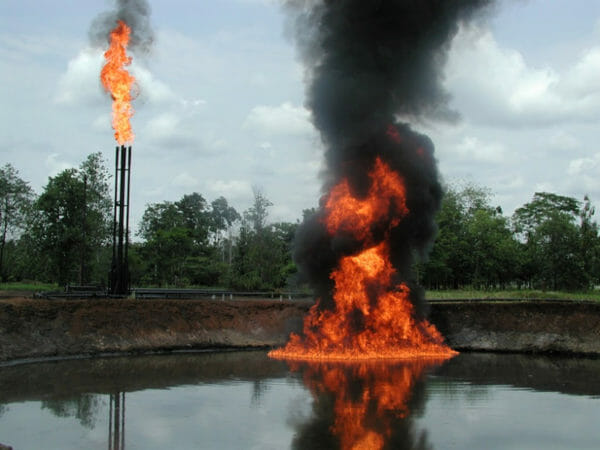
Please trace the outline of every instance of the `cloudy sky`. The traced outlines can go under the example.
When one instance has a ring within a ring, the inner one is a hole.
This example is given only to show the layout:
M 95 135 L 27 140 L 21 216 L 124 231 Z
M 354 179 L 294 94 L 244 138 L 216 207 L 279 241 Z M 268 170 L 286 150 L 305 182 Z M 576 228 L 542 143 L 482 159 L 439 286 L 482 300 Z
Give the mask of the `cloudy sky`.
M 135 102 L 132 184 L 132 216 L 136 229 L 146 204 L 177 199 L 187 193 L 198 192 L 210 201 L 222 195 L 241 212 L 251 206 L 253 186 L 259 188 L 273 203 L 269 220 L 296 221 L 304 209 L 318 205 L 323 150 L 304 104 L 303 70 L 288 36 L 285 17 L 277 0 L 149 0 L 156 39 L 152 53 L 133 56 L 132 73 L 137 77 L 139 94 Z M 489 188 L 506 216 L 531 199 L 534 192 L 544 190 L 581 199 L 588 193 L 595 204 L 600 204 L 600 0 L 499 0 L 492 14 L 468 29 L 462 29 L 454 41 L 445 73 L 452 106 L 463 118 L 456 124 L 430 122 L 415 125 L 433 139 L 443 180 L 452 184 L 470 182 Z M 88 33 L 93 18 L 114 6 L 110 0 L 1 0 L 0 5 L 0 166 L 10 162 L 39 194 L 49 178 L 65 168 L 79 165 L 89 153 L 101 151 L 112 171 L 115 144 L 110 123 L 111 99 L 102 90 L 98 76 L 103 62 L 102 49 L 90 47 Z

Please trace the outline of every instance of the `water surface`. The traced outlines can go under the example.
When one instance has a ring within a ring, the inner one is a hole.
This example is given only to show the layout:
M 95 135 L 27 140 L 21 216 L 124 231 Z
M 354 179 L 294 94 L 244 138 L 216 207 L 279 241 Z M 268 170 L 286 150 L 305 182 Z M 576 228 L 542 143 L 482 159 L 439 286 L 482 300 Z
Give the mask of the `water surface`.
M 541 449 L 600 449 L 600 360 L 516 355 L 462 354 L 442 364 L 428 362 L 360 364 L 290 364 L 269 359 L 264 352 L 230 352 L 111 358 L 40 363 L 0 367 L 0 442 L 21 449 L 165 449 L 332 449 L 363 445 L 373 448 L 414 449 Z

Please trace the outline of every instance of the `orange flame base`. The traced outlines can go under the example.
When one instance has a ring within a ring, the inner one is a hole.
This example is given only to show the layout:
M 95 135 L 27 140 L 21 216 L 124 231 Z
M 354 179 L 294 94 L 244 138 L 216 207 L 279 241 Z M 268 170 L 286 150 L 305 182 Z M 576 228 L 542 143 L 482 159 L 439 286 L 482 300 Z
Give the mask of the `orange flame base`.
M 408 285 L 394 281 L 397 275 L 390 259 L 390 249 L 386 239 L 377 244 L 371 232 L 371 226 L 386 220 L 390 229 L 398 224 L 409 212 L 405 202 L 405 188 L 403 179 L 386 164 L 378 158 L 369 174 L 373 183 L 365 198 L 357 198 L 353 196 L 346 180 L 333 188 L 326 203 L 325 225 L 331 235 L 341 231 L 363 243 L 365 249 L 355 255 L 342 257 L 330 277 L 334 282 L 333 298 L 335 305 L 334 310 L 321 310 L 319 301 L 312 307 L 304 321 L 303 336 L 292 334 L 288 343 L 284 348 L 274 350 L 269 353 L 270 357 L 281 359 L 310 360 L 343 360 L 433 358 L 449 358 L 458 353 L 445 345 L 443 337 L 435 327 L 427 321 L 416 319 Z
M 269 352 L 269 356 L 278 359 L 309 360 L 349 360 L 426 358 L 445 359 L 458 354 L 444 343 L 444 338 L 434 326 L 425 320 L 416 320 L 414 313 L 414 308 L 409 299 L 409 288 L 404 284 L 397 285 L 393 290 L 389 289 L 389 284 L 395 272 L 387 256 L 387 246 L 383 243 L 357 255 L 342 258 L 338 268 L 330 275 L 335 282 L 334 298 L 336 309 L 320 311 L 318 302 L 311 308 L 304 322 L 303 337 L 293 333 L 286 347 Z

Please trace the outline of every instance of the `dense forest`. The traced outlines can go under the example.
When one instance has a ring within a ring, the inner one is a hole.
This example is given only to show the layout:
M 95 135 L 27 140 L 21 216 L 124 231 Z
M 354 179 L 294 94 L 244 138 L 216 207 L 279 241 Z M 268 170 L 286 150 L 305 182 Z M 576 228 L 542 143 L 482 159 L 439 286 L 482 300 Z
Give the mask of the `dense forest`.
M 594 207 L 587 196 L 581 200 L 548 192 L 536 192 L 530 200 L 507 218 L 501 209 L 491 204 L 492 193 L 484 187 L 466 185 L 459 187 L 446 186 L 443 202 L 437 217 L 438 233 L 427 259 L 422 258 L 414 268 L 415 277 L 428 289 L 462 289 L 529 288 L 553 290 L 589 290 L 600 283 L 600 239 L 598 225 L 594 220 Z M 129 261 L 132 286 L 187 287 L 220 287 L 237 290 L 295 290 L 304 288 L 292 258 L 294 234 L 301 221 L 272 223 L 267 219 L 271 202 L 260 189 L 255 189 L 253 205 L 240 215 L 223 196 L 210 201 L 197 192 L 187 194 L 177 201 L 165 201 L 147 205 L 138 230 L 132 230 Z M 38 196 L 11 164 L 0 167 L 0 277 L 3 282 L 30 280 L 68 285 L 106 285 L 112 252 L 112 202 L 109 173 L 100 153 L 92 153 L 75 169 L 67 169 L 50 178 Z M 302 214 L 304 219 L 315 211 L 306 209 Z

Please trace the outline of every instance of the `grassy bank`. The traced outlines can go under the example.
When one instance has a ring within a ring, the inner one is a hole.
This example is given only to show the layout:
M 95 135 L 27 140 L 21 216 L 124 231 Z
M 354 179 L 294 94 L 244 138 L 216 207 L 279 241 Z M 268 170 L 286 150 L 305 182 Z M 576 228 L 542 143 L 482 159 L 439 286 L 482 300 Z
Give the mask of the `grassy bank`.
M 529 299 L 572 300 L 579 301 L 583 300 L 600 302 L 600 291 L 575 293 L 569 292 L 561 292 L 534 290 L 496 290 L 492 291 L 478 290 L 431 290 L 426 292 L 426 298 L 430 300 L 461 299 L 469 300 L 470 299 Z
M 482 290 L 461 289 L 457 290 L 430 290 L 426 291 L 426 298 L 429 300 L 446 300 L 501 299 L 534 299 L 553 300 L 596 301 L 600 302 L 600 291 L 580 292 L 566 292 L 534 290 Z M 28 281 L 29 282 L 20 282 L 0 283 L 0 292 L 16 294 L 23 293 L 23 294 L 44 291 L 62 290 L 57 284 Z M 215 289 L 221 291 L 227 291 L 226 288 L 214 288 L 201 287 L 204 289 Z M 279 296 L 278 292 L 275 296 Z
M 0 283 L 0 291 L 31 292 L 56 290 L 60 287 L 56 284 L 49 283 L 31 282 L 10 282 L 6 283 Z

